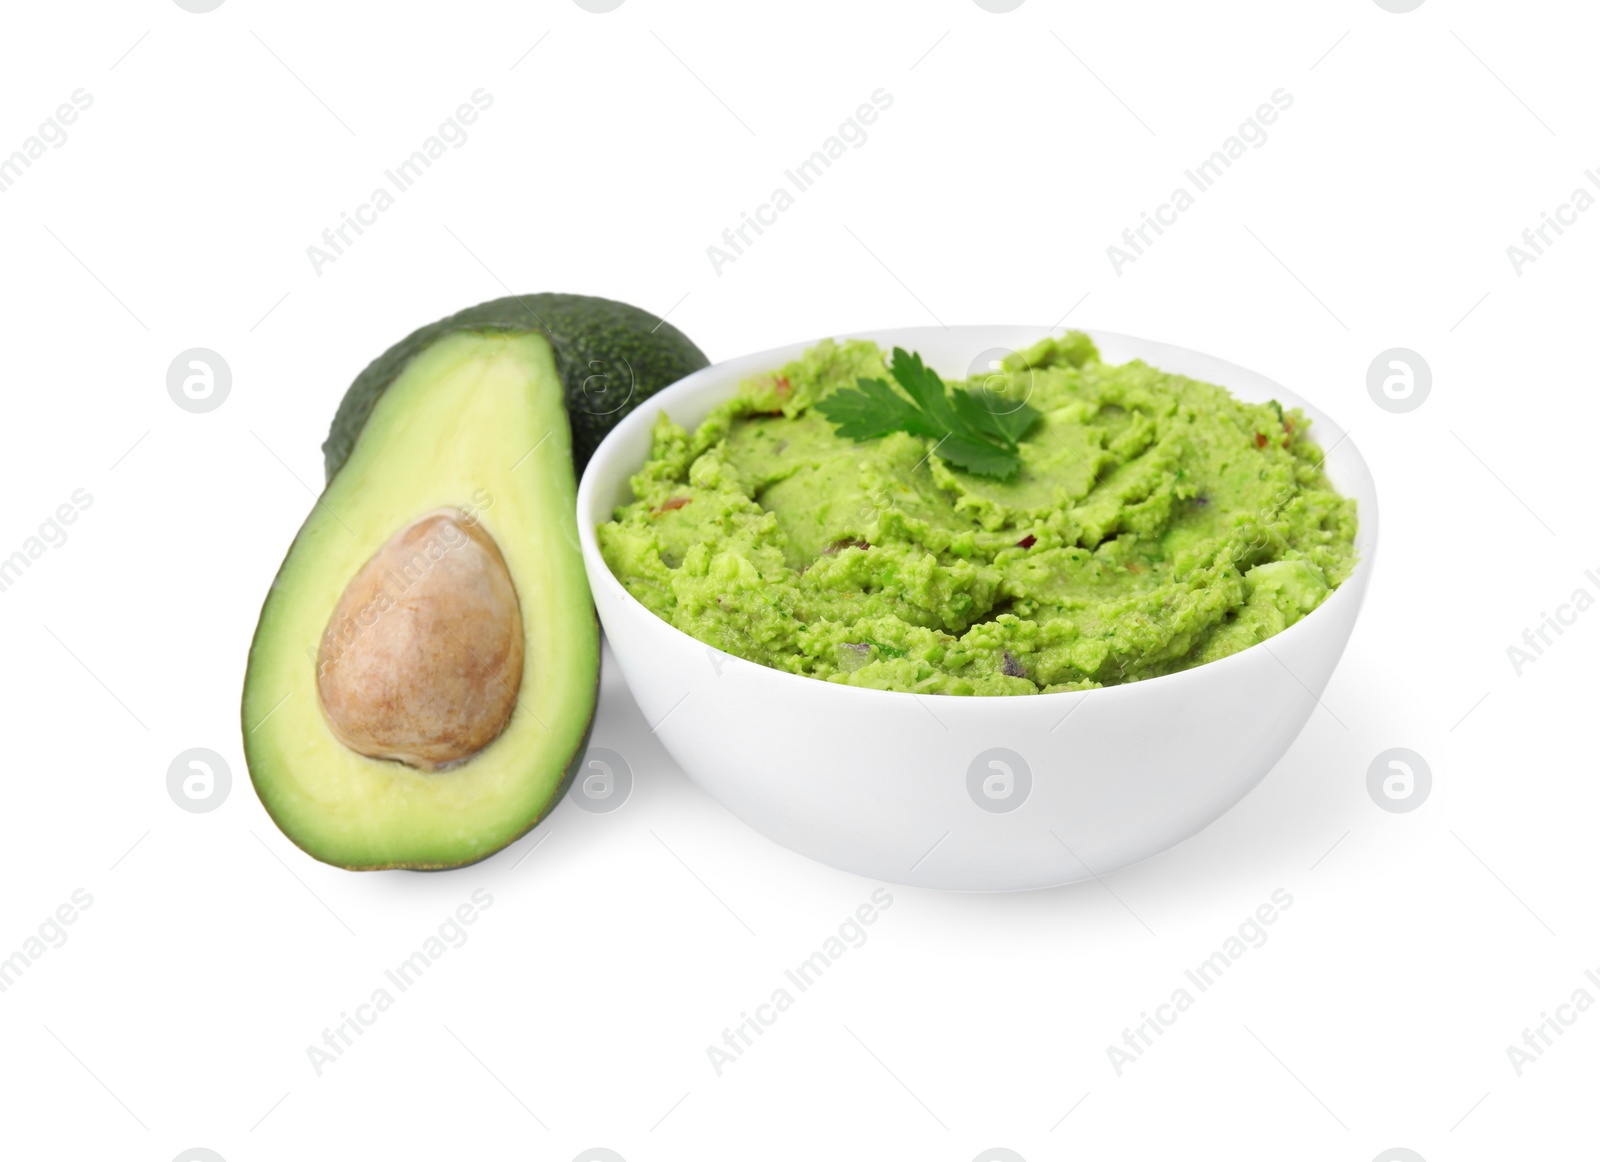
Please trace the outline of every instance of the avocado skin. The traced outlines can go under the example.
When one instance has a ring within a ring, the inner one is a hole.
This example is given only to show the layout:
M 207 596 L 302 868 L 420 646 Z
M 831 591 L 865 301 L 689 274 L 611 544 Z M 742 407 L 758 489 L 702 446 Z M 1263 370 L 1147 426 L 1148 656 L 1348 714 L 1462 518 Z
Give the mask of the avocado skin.
M 549 340 L 563 385 L 571 432 L 575 474 L 580 475 L 596 447 L 620 419 L 657 391 L 709 364 L 707 358 L 681 331 L 640 308 L 605 298 L 557 293 L 505 297 L 471 307 L 414 331 L 374 360 L 351 384 L 339 406 L 323 446 L 326 478 L 331 481 L 350 453 L 375 404 L 413 358 L 438 341 L 456 333 L 540 333 Z

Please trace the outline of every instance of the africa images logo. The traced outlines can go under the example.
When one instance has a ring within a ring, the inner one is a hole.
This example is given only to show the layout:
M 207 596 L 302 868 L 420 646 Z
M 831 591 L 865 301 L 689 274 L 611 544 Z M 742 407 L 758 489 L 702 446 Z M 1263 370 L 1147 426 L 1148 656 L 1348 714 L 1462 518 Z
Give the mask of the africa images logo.
M 995 813 L 1008 813 L 1021 807 L 1030 796 L 1033 784 L 1031 768 L 1026 760 L 1015 751 L 1002 747 L 993 747 L 980 752 L 969 764 L 966 776 L 967 791 L 973 802 L 984 811 Z

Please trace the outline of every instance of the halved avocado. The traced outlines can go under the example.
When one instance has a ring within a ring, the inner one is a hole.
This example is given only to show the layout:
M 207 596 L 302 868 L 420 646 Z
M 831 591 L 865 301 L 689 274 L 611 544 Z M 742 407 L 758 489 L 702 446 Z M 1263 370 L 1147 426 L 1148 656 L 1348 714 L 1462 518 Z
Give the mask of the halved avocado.
M 294 540 L 266 599 L 250 651 L 242 708 L 245 753 L 255 789 L 272 818 L 292 841 L 319 860 L 351 869 L 455 867 L 483 859 L 529 831 L 557 804 L 580 757 L 595 704 L 599 657 L 598 630 L 578 545 L 575 511 L 576 474 L 605 433 L 644 398 L 707 362 L 678 330 L 627 304 L 580 296 L 528 295 L 486 303 L 419 330 L 374 361 L 348 389 L 325 444 L 328 485 Z

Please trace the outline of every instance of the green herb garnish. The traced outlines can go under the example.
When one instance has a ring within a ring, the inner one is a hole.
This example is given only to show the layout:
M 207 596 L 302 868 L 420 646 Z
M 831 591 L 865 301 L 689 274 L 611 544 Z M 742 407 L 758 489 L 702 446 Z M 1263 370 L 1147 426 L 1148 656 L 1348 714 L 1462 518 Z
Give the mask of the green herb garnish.
M 860 441 L 900 431 L 938 441 L 932 451 L 951 464 L 974 474 L 1007 480 L 1022 467 L 1017 443 L 1041 414 L 1025 402 L 1018 405 L 989 390 L 948 389 L 938 374 L 924 365 L 919 355 L 895 347 L 889 370 L 905 395 L 898 394 L 884 379 L 858 378 L 856 389 L 844 388 L 822 399 L 816 406 L 842 437 Z

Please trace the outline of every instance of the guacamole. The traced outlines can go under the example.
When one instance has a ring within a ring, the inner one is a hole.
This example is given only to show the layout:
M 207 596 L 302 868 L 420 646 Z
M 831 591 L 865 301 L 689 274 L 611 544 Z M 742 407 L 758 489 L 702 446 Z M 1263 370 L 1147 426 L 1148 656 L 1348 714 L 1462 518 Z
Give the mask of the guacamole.
M 597 531 L 608 566 L 631 594 L 662 619 L 721 651 L 795 674 L 858 686 L 932 694 L 1035 694 L 1125 683 L 1198 666 L 1265 640 L 1312 612 L 1354 568 L 1355 505 L 1330 487 L 1300 411 L 1238 401 L 1221 387 L 1166 373 L 1139 361 L 1108 365 L 1085 334 L 1070 332 L 1006 357 L 984 380 L 988 400 L 1024 402 L 1040 413 L 1015 446 L 1021 464 L 1005 479 L 963 471 L 939 456 L 936 439 L 902 430 L 859 442 L 841 437 L 817 403 L 865 378 L 888 381 L 886 354 L 870 341 L 820 342 L 791 364 L 748 380 L 692 434 L 661 415 L 654 425 L 651 458 L 631 481 L 635 498 Z

